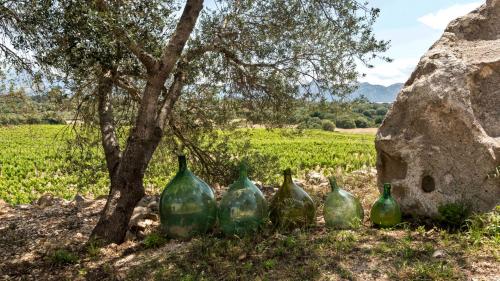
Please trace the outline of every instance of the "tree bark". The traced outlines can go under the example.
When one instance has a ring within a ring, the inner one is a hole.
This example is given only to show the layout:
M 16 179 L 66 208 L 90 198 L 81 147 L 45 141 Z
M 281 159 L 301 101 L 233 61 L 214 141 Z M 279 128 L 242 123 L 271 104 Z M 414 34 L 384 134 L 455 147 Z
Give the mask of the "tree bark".
M 176 75 L 174 84 L 171 89 L 163 104 L 159 105 L 159 99 L 166 80 L 170 76 L 195 25 L 200 12 L 203 7 L 203 0 L 187 0 L 175 31 L 166 46 L 160 61 L 153 66 L 145 52 L 130 41 L 126 44 L 144 65 L 148 71 L 148 79 L 142 95 L 136 119 L 123 152 L 120 151 L 114 128 L 110 94 L 113 85 L 108 83 L 114 79 L 103 78 L 97 90 L 97 95 L 99 99 L 99 112 L 102 140 L 111 182 L 109 196 L 98 223 L 91 234 L 91 238 L 99 240 L 105 243 L 123 243 L 127 231 L 130 218 L 137 203 L 145 195 L 143 183 L 144 173 L 163 135 L 164 124 L 180 94 L 183 77 Z

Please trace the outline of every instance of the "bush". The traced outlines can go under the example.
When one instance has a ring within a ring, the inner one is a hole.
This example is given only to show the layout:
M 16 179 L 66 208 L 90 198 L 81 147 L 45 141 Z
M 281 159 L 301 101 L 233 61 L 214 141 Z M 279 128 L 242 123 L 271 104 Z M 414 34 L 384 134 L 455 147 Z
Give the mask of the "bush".
M 332 113 L 325 113 L 323 116 L 323 120 L 325 119 L 330 120 L 334 122 L 335 122 L 336 118 L 336 115 Z
M 298 129 L 321 129 L 322 127 L 322 123 L 320 118 L 316 117 L 307 117 L 298 125 Z
M 76 255 L 69 251 L 64 249 L 59 249 L 52 253 L 50 257 L 51 262 L 54 264 L 60 265 L 69 264 L 74 264 L 78 261 L 78 257 Z
M 469 205 L 460 202 L 458 203 L 450 203 L 442 205 L 438 207 L 438 211 L 440 215 L 440 220 L 442 224 L 446 227 L 451 230 L 457 230 L 463 228 L 466 222 L 466 221 L 470 214 L 470 209 Z
M 375 124 L 380 125 L 383 121 L 384 117 L 380 116 L 377 116 L 375 119 Z
M 328 120 L 322 120 L 322 129 L 326 131 L 334 131 L 335 129 L 335 125 L 332 121 Z
M 354 121 L 351 117 L 340 117 L 336 122 L 336 126 L 339 128 L 349 129 L 356 128 L 356 125 Z
M 367 128 L 369 127 L 369 123 L 368 122 L 365 118 L 360 118 L 362 117 L 358 118 L 354 121 L 357 128 Z
M 388 108 L 385 108 L 381 107 L 383 108 L 378 108 L 376 111 L 376 115 L 383 116 L 385 116 L 386 115 L 388 110 L 386 109 Z
M 324 117 L 322 116 L 324 116 L 322 112 L 316 111 L 314 112 L 310 115 L 310 116 L 314 118 L 315 117 L 320 118 L 318 119 L 323 119 Z
M 145 238 L 143 242 L 146 249 L 154 248 L 157 248 L 161 246 L 167 242 L 166 238 L 164 238 L 161 234 L 157 233 L 152 233 L 145 237 Z
M 364 110 L 363 115 L 365 115 L 365 116 L 370 118 L 376 115 L 376 111 L 373 109 L 369 109 L 365 111 Z

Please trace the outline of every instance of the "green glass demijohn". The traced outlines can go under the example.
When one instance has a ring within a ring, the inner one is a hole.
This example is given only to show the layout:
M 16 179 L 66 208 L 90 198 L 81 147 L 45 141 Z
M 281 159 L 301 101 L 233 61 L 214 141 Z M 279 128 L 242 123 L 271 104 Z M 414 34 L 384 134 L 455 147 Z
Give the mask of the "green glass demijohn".
M 330 228 L 339 229 L 345 229 L 352 228 L 361 224 L 363 220 L 364 214 L 362 206 L 358 199 L 356 198 L 350 193 L 338 187 L 335 177 L 330 177 L 329 180 L 332 192 L 329 194 L 324 204 L 324 217 L 326 226 Z
M 203 181 L 197 177 L 187 168 L 186 157 L 182 155 L 178 157 L 179 163 L 179 170 L 175 176 L 168 184 L 161 195 L 159 208 L 161 224 L 168 237 L 184 239 L 189 238 L 195 235 L 205 233 L 213 227 L 216 219 L 217 206 L 213 192 L 209 186 Z
M 389 183 L 385 183 L 383 193 L 379 198 L 373 205 L 371 211 L 370 218 L 373 224 L 378 227 L 391 227 L 396 225 L 401 222 L 401 213 L 399 205 L 391 195 L 391 186 Z
M 286 169 L 284 172 L 284 182 L 271 201 L 270 210 L 270 218 L 273 224 L 278 228 L 291 229 L 309 226 L 315 224 L 315 215 L 316 211 L 314 202 L 308 194 L 301 188 L 294 183 L 292 179 L 292 174 L 290 169 Z
M 230 185 L 228 190 L 223 196 L 221 200 L 218 215 L 221 229 L 225 235 L 243 235 L 257 231 L 262 224 L 266 222 L 268 215 L 268 204 L 261 191 L 249 180 L 247 167 L 243 162 L 240 166 L 239 177 L 234 183 Z

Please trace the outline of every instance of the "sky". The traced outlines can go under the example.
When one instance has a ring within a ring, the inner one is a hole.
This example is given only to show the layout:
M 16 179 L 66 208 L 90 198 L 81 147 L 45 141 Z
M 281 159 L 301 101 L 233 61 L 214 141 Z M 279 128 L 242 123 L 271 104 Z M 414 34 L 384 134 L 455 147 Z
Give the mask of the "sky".
M 369 69 L 363 66 L 358 66 L 359 71 L 367 75 L 359 81 L 387 86 L 396 83 L 405 83 L 421 57 L 442 34 L 448 23 L 452 20 L 468 13 L 483 4 L 485 0 L 479 1 L 463 0 L 459 1 L 441 0 L 369 0 L 369 5 L 381 9 L 380 15 L 374 26 L 374 31 L 377 39 L 391 40 L 391 48 L 384 54 L 393 59 L 392 64 L 379 60 L 373 61 L 374 68 Z

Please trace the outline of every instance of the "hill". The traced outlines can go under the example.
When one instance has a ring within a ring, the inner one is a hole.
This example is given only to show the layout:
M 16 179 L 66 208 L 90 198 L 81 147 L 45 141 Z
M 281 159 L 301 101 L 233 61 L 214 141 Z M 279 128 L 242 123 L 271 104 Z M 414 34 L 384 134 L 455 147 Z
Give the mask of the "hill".
M 394 102 L 399 92 L 403 85 L 403 83 L 396 83 L 389 86 L 377 85 L 372 84 L 365 82 L 360 83 L 358 89 L 354 91 L 351 95 L 352 99 L 358 98 L 362 96 L 366 97 L 370 102 L 379 103 L 390 103 Z

